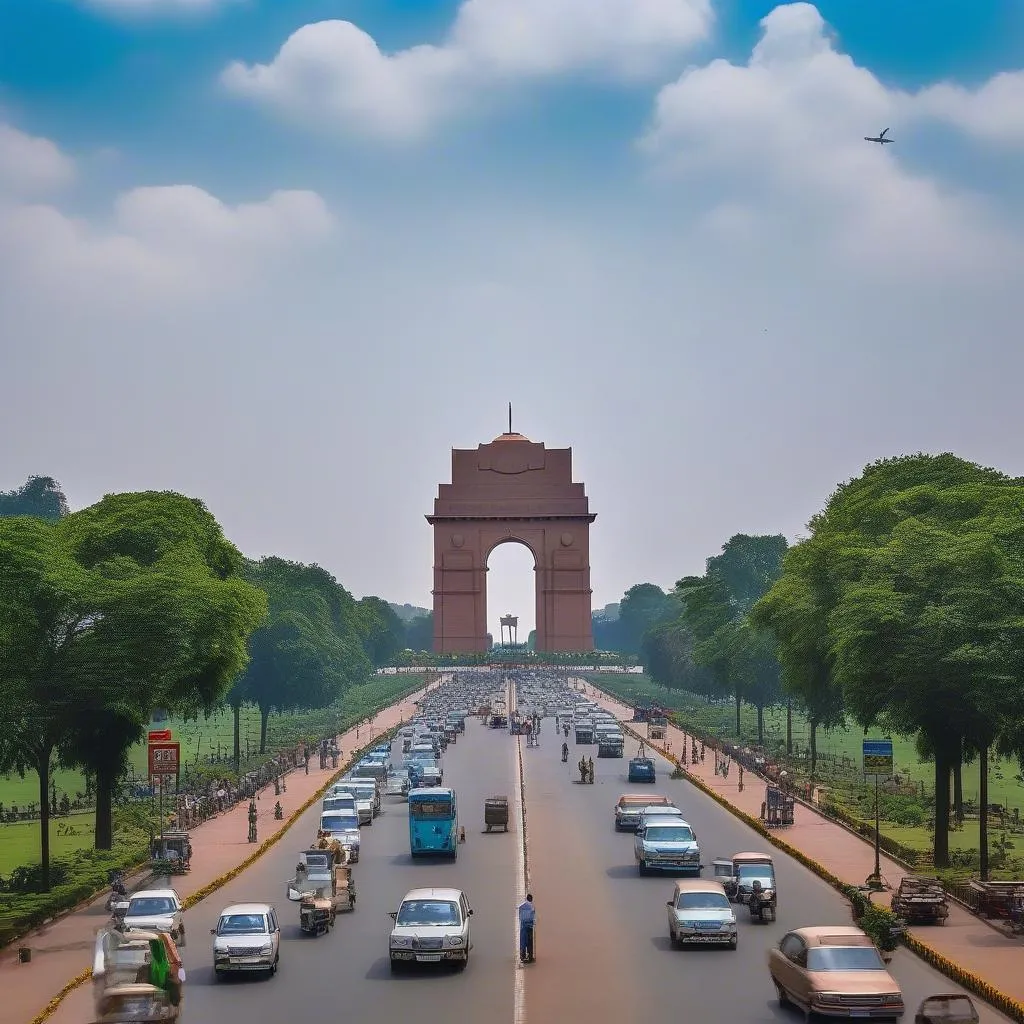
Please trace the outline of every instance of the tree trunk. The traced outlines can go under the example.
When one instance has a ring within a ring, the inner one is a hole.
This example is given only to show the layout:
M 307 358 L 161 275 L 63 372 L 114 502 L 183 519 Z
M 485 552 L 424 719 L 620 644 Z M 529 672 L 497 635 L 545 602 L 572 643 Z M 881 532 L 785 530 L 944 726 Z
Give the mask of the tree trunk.
M 810 780 L 813 785 L 816 778 L 817 754 L 816 742 L 817 724 L 815 721 L 810 721 L 810 735 L 809 739 L 810 751 Z
M 980 869 L 981 881 L 989 881 L 988 813 L 988 745 L 982 745 L 979 754 L 979 841 Z
M 37 752 L 37 759 L 36 768 L 38 776 L 40 799 L 40 844 L 41 878 L 43 892 L 49 892 L 51 887 L 50 878 L 50 836 L 49 832 L 50 820 L 48 797 L 52 751 L 52 745 L 45 743 Z
M 233 756 L 236 774 L 240 771 L 240 715 L 241 701 L 232 706 L 233 718 Z M 263 752 L 261 746 L 261 753 Z
M 260 705 L 261 722 L 260 729 L 260 743 L 259 752 L 262 756 L 266 751 L 266 745 L 269 715 L 271 710 L 270 706 Z
M 953 768 L 953 803 L 956 825 L 960 826 L 964 823 L 963 800 L 962 773 L 963 760 L 962 753 L 955 760 Z
M 947 868 L 949 864 L 950 789 L 951 759 L 948 752 L 940 742 L 935 748 L 935 824 L 933 854 L 934 866 L 938 868 Z
M 757 741 L 758 745 L 763 746 L 764 740 L 764 710 L 762 706 L 758 704 L 757 709 Z
M 737 739 L 742 738 L 741 723 L 741 713 L 742 699 L 741 694 L 737 691 L 735 695 L 735 730 Z
M 790 697 L 787 701 L 786 739 L 786 749 L 787 755 L 791 756 L 793 752 L 792 721 L 792 701 Z
M 98 766 L 96 772 L 96 804 L 94 834 L 94 845 L 97 850 L 112 850 L 113 844 L 112 795 L 116 780 L 113 773 L 105 766 Z

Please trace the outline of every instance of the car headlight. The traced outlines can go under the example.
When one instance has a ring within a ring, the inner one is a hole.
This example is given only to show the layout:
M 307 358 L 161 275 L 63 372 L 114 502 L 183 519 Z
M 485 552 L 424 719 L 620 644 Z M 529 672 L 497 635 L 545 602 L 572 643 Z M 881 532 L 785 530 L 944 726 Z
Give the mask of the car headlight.
M 260 947 L 259 952 L 260 955 L 270 955 L 273 951 L 273 944 L 269 942 Z
M 829 992 L 823 992 L 821 993 L 816 993 L 813 997 L 813 1001 L 821 1003 L 830 1004 L 840 1003 L 841 999 L 841 995 L 839 993 Z
M 404 947 L 409 945 L 409 938 L 398 936 L 391 936 L 391 945 L 395 947 Z
M 450 945 L 455 946 L 463 946 L 464 940 L 459 936 L 453 936 L 449 937 L 449 941 Z

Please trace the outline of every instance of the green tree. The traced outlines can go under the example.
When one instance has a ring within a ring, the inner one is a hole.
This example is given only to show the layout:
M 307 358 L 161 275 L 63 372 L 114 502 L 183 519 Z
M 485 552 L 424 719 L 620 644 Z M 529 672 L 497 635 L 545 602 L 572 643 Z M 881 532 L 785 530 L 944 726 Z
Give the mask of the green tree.
M 640 654 L 644 634 L 652 627 L 671 615 L 678 613 L 678 605 L 659 587 L 650 583 L 641 583 L 633 586 L 626 592 L 620 604 L 618 620 L 608 626 L 614 646 L 604 648 L 634 655 Z
M 56 521 L 69 513 L 68 504 L 59 484 L 52 477 L 32 476 L 18 489 L 7 492 L 0 492 L 0 517 L 31 516 L 49 521 Z
M 372 664 L 376 667 L 390 664 L 396 654 L 406 646 L 406 628 L 400 617 L 387 602 L 378 597 L 368 596 L 358 601 L 359 619 L 364 639 L 364 648 Z
M 405 643 L 408 649 L 418 652 L 430 652 L 433 648 L 434 629 L 433 612 L 428 612 L 427 614 L 414 617 L 406 624 Z
M 256 704 L 261 713 L 260 752 L 265 752 L 269 716 L 272 711 L 329 707 L 350 686 L 367 679 L 371 666 L 364 649 L 356 603 L 329 573 L 318 566 L 302 565 L 271 556 L 248 566 L 247 577 L 267 593 L 268 615 L 249 641 L 249 661 L 244 674 L 232 690 L 232 699 Z
M 682 620 L 681 615 L 654 625 L 644 634 L 641 655 L 644 671 L 657 683 L 668 688 L 705 696 L 710 699 L 719 693 L 714 677 L 707 668 L 697 663 L 694 656 L 695 640 L 692 632 Z

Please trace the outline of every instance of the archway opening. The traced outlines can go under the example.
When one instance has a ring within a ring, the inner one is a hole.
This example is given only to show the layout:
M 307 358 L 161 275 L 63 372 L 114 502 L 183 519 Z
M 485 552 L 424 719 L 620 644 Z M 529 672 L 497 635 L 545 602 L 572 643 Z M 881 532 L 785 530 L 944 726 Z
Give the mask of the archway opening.
M 536 627 L 536 579 L 534 555 L 528 546 L 518 541 L 512 540 L 499 543 L 490 553 L 487 560 L 486 589 L 487 628 L 495 645 L 502 642 L 501 618 L 511 615 L 518 619 L 515 637 L 518 644 L 526 644 L 530 634 Z M 509 631 L 505 630 L 505 642 L 509 642 Z

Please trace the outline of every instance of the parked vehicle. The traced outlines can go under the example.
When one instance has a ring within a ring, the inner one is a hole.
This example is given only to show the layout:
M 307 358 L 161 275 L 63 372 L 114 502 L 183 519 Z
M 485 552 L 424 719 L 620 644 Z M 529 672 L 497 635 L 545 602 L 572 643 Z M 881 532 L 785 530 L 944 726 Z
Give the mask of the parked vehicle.
M 669 938 L 673 946 L 677 948 L 688 943 L 728 945 L 734 951 L 738 944 L 738 929 L 736 916 L 721 884 L 712 880 L 693 879 L 676 881 L 672 899 L 667 901 Z
M 934 877 L 908 875 L 902 878 L 898 890 L 891 899 L 891 910 L 910 924 L 945 924 L 949 914 L 948 899 L 940 881 Z
M 280 941 L 280 929 L 276 912 L 270 904 L 232 904 L 222 911 L 216 927 L 212 929 L 214 970 L 218 979 L 228 973 L 238 972 L 275 974 L 279 963 Z
M 187 873 L 190 869 L 192 848 L 188 832 L 179 830 L 167 831 L 152 840 L 150 855 L 150 867 L 154 874 L 170 875 Z
M 898 1019 L 904 1014 L 905 1008 L 900 986 L 889 972 L 876 946 L 864 932 L 852 926 L 817 926 L 797 929 L 786 934 L 777 947 L 769 952 L 769 970 L 781 1007 L 794 1004 L 808 1015 Z
M 463 891 L 452 888 L 422 888 L 412 890 L 405 895 L 397 911 L 390 913 L 394 923 L 389 940 L 389 958 L 392 971 L 396 971 L 402 966 L 411 962 L 454 962 L 460 970 L 467 966 L 472 948 L 471 919 L 473 912 Z

